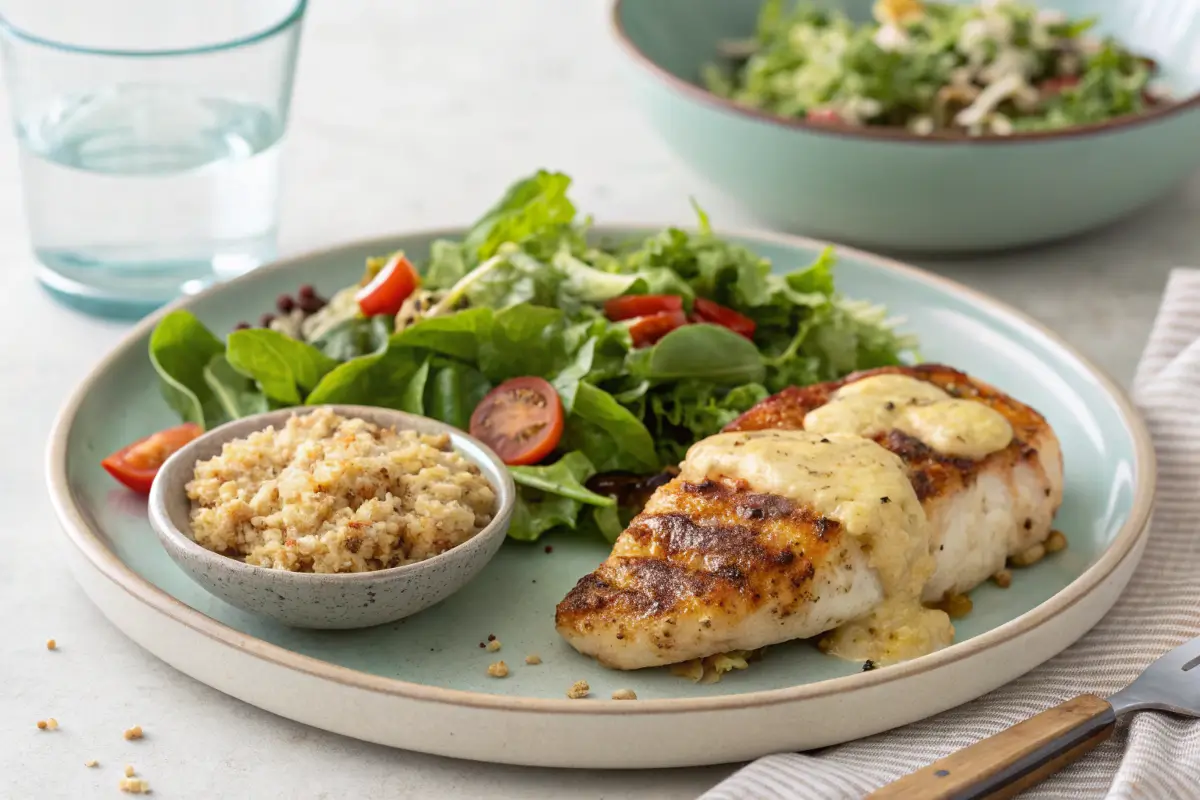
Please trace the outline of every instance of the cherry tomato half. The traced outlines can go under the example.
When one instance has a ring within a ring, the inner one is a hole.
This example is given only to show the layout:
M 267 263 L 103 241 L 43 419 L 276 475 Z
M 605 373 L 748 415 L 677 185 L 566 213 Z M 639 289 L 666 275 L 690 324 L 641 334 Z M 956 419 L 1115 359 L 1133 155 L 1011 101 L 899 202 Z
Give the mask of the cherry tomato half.
M 169 456 L 203 433 L 203 429 L 194 423 L 184 424 L 160 431 L 126 446 L 102 460 L 101 465 L 110 475 L 133 491 L 145 494 L 149 493 L 151 485 L 159 469 Z
M 486 395 L 473 412 L 469 426 L 469 433 L 493 449 L 504 463 L 511 466 L 536 464 L 550 454 L 563 436 L 564 414 L 561 401 L 555 389 L 546 381 L 537 377 L 518 377 L 503 382 Z
M 756 328 L 756 322 L 734 310 L 709 300 L 698 297 L 694 302 L 693 312 L 698 321 L 706 322 L 724 327 L 747 338 L 752 338 Z
M 805 117 L 807 121 L 815 124 L 836 125 L 844 123 L 842 116 L 835 110 L 827 108 L 816 108 L 807 111 Z
M 605 313 L 608 318 L 613 321 L 620 321 L 664 312 L 681 311 L 683 307 L 683 301 L 681 297 L 676 295 L 625 295 L 608 300 L 604 305 Z
M 381 315 L 395 315 L 400 309 L 404 302 L 418 287 L 420 280 L 414 267 L 403 254 L 396 254 L 370 282 L 356 293 L 355 298 L 363 314 L 368 316 Z
M 682 311 L 666 311 L 638 318 L 633 321 L 629 329 L 634 347 L 642 347 L 654 344 L 670 332 L 686 324 L 688 320 Z

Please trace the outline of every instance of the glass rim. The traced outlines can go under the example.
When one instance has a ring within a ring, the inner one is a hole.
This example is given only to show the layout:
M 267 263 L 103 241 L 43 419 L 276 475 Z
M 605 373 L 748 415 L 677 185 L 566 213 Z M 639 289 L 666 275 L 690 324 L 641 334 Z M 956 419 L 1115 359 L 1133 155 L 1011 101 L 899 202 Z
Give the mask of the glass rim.
M 289 13 L 277 22 L 262 30 L 232 39 L 198 46 L 156 49 L 107 48 L 67 43 L 44 37 L 15 25 L 4 15 L 0 13 L 0 32 L 27 43 L 75 54 L 137 58 L 197 55 L 235 49 L 260 42 L 270 38 L 300 22 L 305 12 L 309 0 L 297 0 Z

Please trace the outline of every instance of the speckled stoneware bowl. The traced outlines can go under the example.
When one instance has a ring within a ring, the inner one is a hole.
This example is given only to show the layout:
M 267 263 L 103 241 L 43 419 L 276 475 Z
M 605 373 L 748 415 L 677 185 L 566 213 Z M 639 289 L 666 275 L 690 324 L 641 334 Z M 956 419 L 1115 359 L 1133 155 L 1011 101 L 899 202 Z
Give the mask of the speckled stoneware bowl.
M 928 252 L 992 250 L 1063 238 L 1111 222 L 1161 196 L 1200 165 L 1200 0 L 1041 0 L 1037 5 L 1061 10 L 1074 17 L 1098 16 L 1097 30 L 1160 62 L 1164 84 L 1183 102 L 1149 114 L 1063 131 L 971 140 L 926 138 L 893 129 L 831 129 L 757 112 L 711 94 L 699 85 L 700 68 L 716 58 L 718 41 L 751 35 L 761 0 L 614 0 L 613 22 L 624 51 L 637 103 L 667 143 L 698 173 L 772 227 L 858 244 Z M 868 19 L 873 0 L 826 0 L 858 20 Z
M 373 572 L 337 574 L 298 573 L 248 565 L 240 560 L 212 552 L 196 543 L 190 535 L 189 504 L 185 489 L 197 461 L 216 456 L 227 442 L 271 426 L 280 427 L 294 414 L 309 413 L 313 408 L 285 409 L 240 419 L 209 431 L 174 454 L 161 468 L 149 496 L 149 521 L 170 557 L 199 585 L 232 605 L 294 627 L 324 629 L 362 628 L 399 620 L 438 603 L 464 586 L 482 570 L 504 542 L 515 502 L 515 488 L 508 470 L 490 449 L 459 430 L 435 420 L 382 408 L 334 405 L 328 407 L 342 416 L 359 418 L 383 426 L 432 434 L 449 433 L 454 449 L 478 466 L 497 494 L 497 510 L 491 523 L 470 540 L 425 561 Z

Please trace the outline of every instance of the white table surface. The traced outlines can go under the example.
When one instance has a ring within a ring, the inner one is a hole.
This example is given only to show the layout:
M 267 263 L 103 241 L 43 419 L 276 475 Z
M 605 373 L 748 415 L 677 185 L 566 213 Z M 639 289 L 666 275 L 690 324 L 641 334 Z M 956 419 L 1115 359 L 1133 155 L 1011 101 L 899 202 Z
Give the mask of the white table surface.
M 127 326 L 83 317 L 55 305 L 36 287 L 20 205 L 14 144 L 6 137 L 0 145 L 0 364 L 2 541 L 0 570 L 0 798 L 80 798 L 116 796 L 121 767 L 132 762 L 160 798 L 694 797 L 729 773 L 733 767 L 628 773 L 554 771 L 493 766 L 390 750 L 295 724 L 235 701 L 169 668 L 130 643 L 91 606 L 60 562 L 62 542 L 46 496 L 41 466 L 47 433 L 57 406 L 88 369 L 121 338 Z M 288 146 L 282 246 L 288 254 L 357 237 L 467 222 L 514 178 L 543 165 L 575 175 L 577 204 L 604 221 L 687 222 L 689 193 L 698 197 L 719 226 L 751 223 L 735 206 L 683 169 L 627 103 L 602 0 L 444 0 L 417 3 L 317 0 L 306 27 Z M 1200 263 L 1200 179 L 1137 217 L 1097 235 L 1053 247 L 981 259 L 921 263 L 1014 303 L 1054 327 L 1125 384 L 1129 381 L 1170 266 Z M 126 743 L 120 733 L 134 723 L 144 727 L 147 739 Z M 53 733 L 38 732 L 33 723 L 53 715 L 62 727 Z M 50 636 L 58 640 L 58 652 L 45 650 Z M 91 757 L 102 763 L 96 770 L 82 766 Z

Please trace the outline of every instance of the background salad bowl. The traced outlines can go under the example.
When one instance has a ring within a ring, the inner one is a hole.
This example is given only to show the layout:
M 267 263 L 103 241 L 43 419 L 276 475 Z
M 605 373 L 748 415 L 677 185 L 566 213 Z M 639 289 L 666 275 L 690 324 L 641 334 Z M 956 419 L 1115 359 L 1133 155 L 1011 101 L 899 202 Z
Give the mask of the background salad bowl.
M 1068 129 L 975 139 L 919 136 L 902 129 L 827 127 L 751 109 L 712 94 L 701 84 L 701 69 L 717 58 L 719 42 L 753 35 L 761 0 L 615 0 L 611 14 L 615 32 L 626 53 L 634 97 L 654 127 L 683 160 L 717 187 L 739 200 L 752 215 L 773 227 L 877 247 L 932 252 L 993 250 L 1054 240 L 1109 223 L 1163 195 L 1200 164 L 1200 2 L 1188 0 L 1052 0 L 1036 4 L 1077 17 L 1097 17 L 1096 33 L 1115 35 L 1122 45 L 1158 61 L 1161 80 L 1178 102 L 1145 114 Z M 870 19 L 872 0 L 835 0 L 821 5 L 842 10 L 856 20 Z

